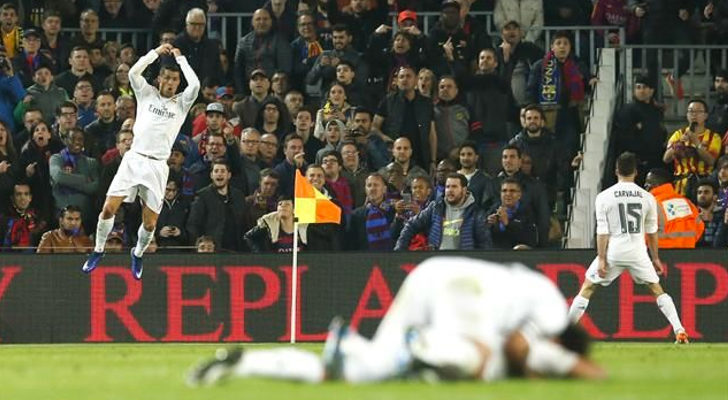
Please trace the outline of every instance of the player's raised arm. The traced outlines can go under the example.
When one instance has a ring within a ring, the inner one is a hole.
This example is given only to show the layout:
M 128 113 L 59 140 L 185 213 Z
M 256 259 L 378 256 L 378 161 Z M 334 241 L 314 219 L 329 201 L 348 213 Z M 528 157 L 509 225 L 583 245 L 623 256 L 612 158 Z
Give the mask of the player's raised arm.
M 169 54 L 172 48 L 172 44 L 165 43 L 153 50 L 151 50 L 146 54 L 138 59 L 136 63 L 131 67 L 128 74 L 129 74 L 130 85 L 135 92 L 141 92 L 146 86 L 150 86 L 142 75 L 143 71 L 160 56 Z
M 178 63 L 186 81 L 187 81 L 187 86 L 181 95 L 186 104 L 192 104 L 198 96 L 200 86 L 200 82 L 196 74 L 187 61 L 185 56 L 181 54 L 180 50 L 176 48 L 171 48 L 171 53 L 175 58 L 176 62 Z

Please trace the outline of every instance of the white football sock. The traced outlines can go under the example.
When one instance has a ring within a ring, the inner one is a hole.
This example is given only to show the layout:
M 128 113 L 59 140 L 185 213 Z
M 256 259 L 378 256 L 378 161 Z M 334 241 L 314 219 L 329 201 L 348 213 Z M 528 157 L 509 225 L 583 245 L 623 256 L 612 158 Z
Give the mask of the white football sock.
M 668 320 L 672 327 L 674 332 L 684 331 L 684 329 L 677 312 L 676 308 L 672 299 L 666 292 L 656 298 L 656 302 L 658 307 Z
M 99 253 L 103 253 L 105 248 L 105 244 L 108 237 L 113 228 L 115 216 L 110 217 L 112 218 L 106 219 L 99 218 L 97 223 L 97 227 L 95 239 L 95 246 L 94 251 Z
M 280 349 L 246 351 L 240 361 L 233 370 L 233 375 L 244 377 L 262 377 L 285 380 L 291 380 L 315 383 L 323 381 L 324 374 L 324 370 L 322 362 L 319 356 L 311 352 L 292 348 L 282 348 Z
M 569 310 L 568 315 L 569 320 L 573 322 L 573 323 L 577 323 L 581 318 L 585 312 L 587 308 L 590 300 L 580 295 L 577 295 L 573 300 Z
M 341 341 L 341 351 L 343 358 L 343 377 L 346 382 L 355 383 L 377 382 L 394 378 L 404 372 L 412 360 L 403 338 L 395 338 L 390 342 L 383 343 L 368 340 L 351 329 Z
M 148 231 L 145 229 L 143 224 L 141 224 L 138 230 L 138 238 L 137 243 L 134 250 L 134 255 L 137 257 L 142 257 L 144 252 L 147 248 L 151 242 L 154 236 L 154 230 Z

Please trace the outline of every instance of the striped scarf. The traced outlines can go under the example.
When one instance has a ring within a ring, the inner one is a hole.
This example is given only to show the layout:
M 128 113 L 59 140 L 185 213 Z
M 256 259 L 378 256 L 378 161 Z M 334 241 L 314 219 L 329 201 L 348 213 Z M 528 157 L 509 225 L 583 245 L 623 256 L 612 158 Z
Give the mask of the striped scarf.
M 557 105 L 561 103 L 564 93 L 562 93 L 562 80 L 565 80 L 569 96 L 568 100 L 578 102 L 583 100 L 585 96 L 583 77 L 574 59 L 569 56 L 563 64 L 563 69 L 559 69 L 559 62 L 551 50 L 543 59 L 542 68 L 542 76 L 539 95 L 539 103 L 542 105 Z M 564 76 L 561 76 L 562 71 Z
M 388 251 L 393 249 L 394 245 L 390 232 L 390 222 L 387 218 L 385 210 L 370 203 L 367 206 L 367 213 L 365 227 L 369 249 L 372 250 Z

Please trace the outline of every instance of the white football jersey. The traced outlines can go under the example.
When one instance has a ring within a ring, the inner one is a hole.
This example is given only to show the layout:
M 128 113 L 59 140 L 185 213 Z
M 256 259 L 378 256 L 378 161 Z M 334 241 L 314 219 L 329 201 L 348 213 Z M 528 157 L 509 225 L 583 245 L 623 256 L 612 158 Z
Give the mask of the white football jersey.
M 189 110 L 198 96 L 200 84 L 199 80 L 184 56 L 177 57 L 176 60 L 188 84 L 184 91 L 169 98 L 162 97 L 158 89 L 148 84 L 142 74 L 146 67 L 155 61 L 159 57 L 155 50 L 151 51 L 139 59 L 130 69 L 129 74 L 130 84 L 134 92 L 137 103 L 136 119 L 133 127 L 134 137 L 131 150 L 138 153 L 149 156 L 159 160 L 167 160 L 171 153 L 171 149 Z
M 656 233 L 658 228 L 657 205 L 654 196 L 634 183 L 630 182 L 619 182 L 597 195 L 595 205 L 597 228 L 597 234 L 610 236 L 607 252 L 607 259 L 620 261 L 641 260 L 647 258 L 647 248 L 645 240 L 645 233 Z

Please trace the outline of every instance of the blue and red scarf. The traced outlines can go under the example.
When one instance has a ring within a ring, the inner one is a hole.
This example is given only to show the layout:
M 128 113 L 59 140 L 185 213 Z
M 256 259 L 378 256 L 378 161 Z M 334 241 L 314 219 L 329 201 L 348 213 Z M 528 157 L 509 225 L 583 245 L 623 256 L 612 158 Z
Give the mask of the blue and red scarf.
M 562 92 L 562 81 L 565 81 L 568 88 L 569 101 L 579 102 L 583 100 L 585 96 L 585 91 L 583 77 L 574 59 L 569 56 L 563 64 L 563 68 L 559 68 L 559 62 L 552 51 L 549 51 L 543 60 L 542 67 L 542 76 L 539 94 L 539 103 L 542 105 L 559 105 L 564 95 Z

